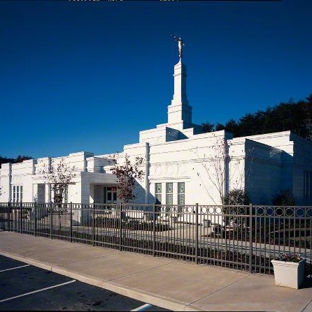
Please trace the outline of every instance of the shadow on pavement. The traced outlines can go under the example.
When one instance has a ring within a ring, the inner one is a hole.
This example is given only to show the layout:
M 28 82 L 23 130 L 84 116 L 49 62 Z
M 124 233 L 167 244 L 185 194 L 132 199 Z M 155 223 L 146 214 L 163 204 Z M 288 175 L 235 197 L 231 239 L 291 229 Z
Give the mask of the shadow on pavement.
M 301 288 L 312 288 L 312 275 L 310 275 L 306 277 L 304 282 Z

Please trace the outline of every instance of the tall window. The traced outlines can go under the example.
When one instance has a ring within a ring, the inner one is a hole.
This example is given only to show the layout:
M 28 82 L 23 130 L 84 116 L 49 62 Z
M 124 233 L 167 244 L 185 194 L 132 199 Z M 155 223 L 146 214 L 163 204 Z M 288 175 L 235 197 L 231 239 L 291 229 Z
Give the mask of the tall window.
M 13 186 L 13 199 L 12 197 L 14 203 L 15 201 L 16 203 L 16 186 Z
M 160 183 L 156 183 L 155 186 L 155 192 L 156 204 L 161 204 L 162 188 L 162 184 Z
M 15 185 L 13 186 L 12 187 L 12 202 L 22 202 L 23 198 L 23 186 Z
M 178 182 L 178 205 L 185 205 L 185 182 Z
M 19 186 L 16 186 L 16 201 L 19 202 Z
M 173 183 L 169 182 L 171 183 L 166 183 L 166 204 L 168 205 L 172 205 L 173 203 Z
M 312 171 L 304 171 L 304 199 L 307 201 L 312 201 Z

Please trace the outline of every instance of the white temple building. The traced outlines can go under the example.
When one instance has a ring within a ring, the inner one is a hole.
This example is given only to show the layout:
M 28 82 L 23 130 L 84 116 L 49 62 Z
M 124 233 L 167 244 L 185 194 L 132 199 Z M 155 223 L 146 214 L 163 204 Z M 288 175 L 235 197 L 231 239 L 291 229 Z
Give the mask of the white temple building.
M 312 143 L 287 131 L 245 137 L 233 138 L 232 134 L 222 130 L 208 133 L 201 133 L 201 126 L 192 123 L 192 108 L 188 103 L 186 88 L 187 70 L 180 55 L 179 61 L 174 67 L 174 89 L 173 98 L 168 108 L 168 121 L 152 129 L 140 131 L 138 143 L 125 145 L 117 160 L 122 162 L 126 153 L 132 160 L 137 156 L 144 158 L 142 168 L 144 172 L 144 179 L 138 182 L 135 202 L 140 203 L 183 204 L 221 204 L 221 197 L 231 189 L 242 189 L 249 194 L 251 203 L 265 205 L 272 203 L 272 196 L 282 190 L 289 190 L 293 193 L 297 205 L 312 205 Z M 116 178 L 111 172 L 113 154 L 98 155 L 88 152 L 76 152 L 63 157 L 53 158 L 48 157 L 28 160 L 13 164 L 8 163 L 1 166 L 0 177 L 1 193 L 0 202 L 30 202 L 47 203 L 53 201 L 51 187 L 40 173 L 43 166 L 49 166 L 63 158 L 68 165 L 77 167 L 76 175 L 69 187 L 65 201 L 76 203 L 117 203 Z

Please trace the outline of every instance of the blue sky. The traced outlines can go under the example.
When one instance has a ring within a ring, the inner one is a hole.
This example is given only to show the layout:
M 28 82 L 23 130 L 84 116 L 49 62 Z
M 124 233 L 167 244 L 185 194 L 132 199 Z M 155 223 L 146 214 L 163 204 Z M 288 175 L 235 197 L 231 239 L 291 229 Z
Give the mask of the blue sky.
M 207 1 L 170 2 L 146 1 L 124 2 L 21 1 L 0 1 L 0 98 L 1 108 L 0 139 L 0 157 L 15 157 L 20 154 L 34 157 L 61 156 L 74 152 L 85 151 L 101 154 L 122 151 L 124 144 L 138 143 L 140 130 L 147 130 L 167 121 L 167 108 L 173 96 L 173 67 L 178 61 L 177 45 L 169 35 L 173 34 L 181 36 L 185 41 L 183 60 L 188 69 L 187 88 L 188 100 L 193 109 L 193 122 L 200 124 L 207 121 L 214 123 L 225 123 L 231 118 L 237 120 L 247 113 L 253 113 L 292 99 L 296 101 L 305 98 L 312 93 L 312 0 L 284 0 L 280 1 Z

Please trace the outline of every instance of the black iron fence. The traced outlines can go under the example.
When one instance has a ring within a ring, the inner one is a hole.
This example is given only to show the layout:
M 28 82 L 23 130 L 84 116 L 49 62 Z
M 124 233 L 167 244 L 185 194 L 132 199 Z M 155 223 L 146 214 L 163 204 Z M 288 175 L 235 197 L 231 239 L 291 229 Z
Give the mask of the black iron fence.
M 4 230 L 16 232 L 89 244 L 142 253 L 154 256 L 170 257 L 194 262 L 200 264 L 209 264 L 267 274 L 272 274 L 274 270 L 270 261 L 281 253 L 299 254 L 307 260 L 307 274 L 311 274 L 312 242 L 312 207 L 293 206 L 289 207 L 275 206 L 225 206 L 189 205 L 179 206 L 136 204 L 109 205 L 103 204 L 78 204 L 74 203 L 58 205 L 54 204 L 22 203 L 0 203 L 0 225 Z

